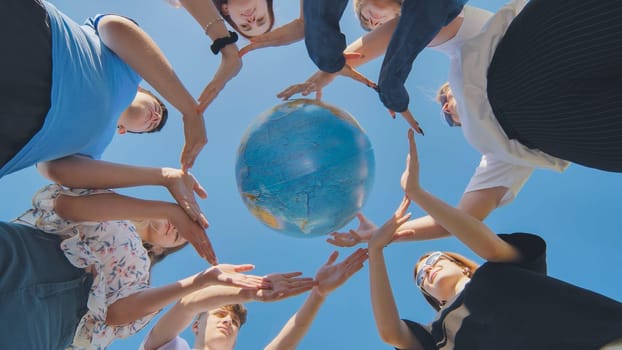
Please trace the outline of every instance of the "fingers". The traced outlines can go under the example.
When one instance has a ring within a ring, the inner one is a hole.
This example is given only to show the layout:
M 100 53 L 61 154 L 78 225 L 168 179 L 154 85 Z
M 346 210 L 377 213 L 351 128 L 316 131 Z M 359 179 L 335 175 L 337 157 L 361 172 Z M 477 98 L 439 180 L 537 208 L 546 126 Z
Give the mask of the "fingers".
M 250 264 L 244 264 L 240 265 L 235 265 L 233 269 L 233 271 L 238 272 L 243 272 L 252 270 L 256 267 L 254 265 Z
M 344 52 L 343 54 L 346 60 L 351 59 L 360 59 L 364 57 L 365 56 L 361 53 L 357 52 Z
M 251 42 L 251 43 L 245 46 L 239 50 L 239 57 L 243 57 L 245 55 L 249 52 L 258 48 L 256 44 L 252 41 Z
M 414 169 L 417 166 L 418 162 L 418 155 L 416 143 L 414 139 L 414 131 L 410 128 L 408 132 L 409 148 L 409 162 L 408 164 L 410 169 Z
M 300 276 L 302 275 L 302 272 L 289 272 L 291 273 L 286 273 L 278 274 L 284 278 L 288 279 Z
M 207 193 L 203 186 L 198 182 L 194 176 L 193 177 L 195 181 L 193 188 L 193 190 L 200 198 L 205 199 L 207 198 Z
M 352 237 L 358 242 L 361 242 L 363 240 L 361 236 L 354 230 L 350 230 L 349 232 Z
M 331 265 L 335 262 L 338 257 L 339 253 L 337 251 L 333 251 L 335 252 L 332 252 L 327 261 L 324 265 Z
M 303 84 L 297 84 L 289 86 L 289 87 L 277 94 L 277 98 L 279 98 L 283 100 L 287 100 L 288 99 L 292 96 L 304 90 L 304 87 L 305 83 L 301 83 Z
M 402 117 L 406 120 L 410 127 L 414 129 L 415 131 L 423 136 L 424 135 L 424 131 L 423 130 L 419 125 L 419 124 L 415 119 L 411 112 L 408 109 L 403 112 L 401 112 Z
M 341 74 L 362 83 L 367 86 L 375 90 L 377 90 L 378 89 L 377 84 L 372 81 L 359 72 L 354 69 L 350 66 L 346 64 L 342 70 L 340 71 L 340 75 Z
M 212 265 L 217 265 L 218 263 L 216 256 L 210 241 L 205 234 L 198 239 L 188 240 L 194 247 L 197 251 L 200 256 L 204 258 Z
M 350 233 L 342 233 L 334 232 L 329 235 L 333 237 L 327 239 L 326 241 L 329 243 L 339 247 L 349 247 L 354 246 L 357 242 L 352 236 Z

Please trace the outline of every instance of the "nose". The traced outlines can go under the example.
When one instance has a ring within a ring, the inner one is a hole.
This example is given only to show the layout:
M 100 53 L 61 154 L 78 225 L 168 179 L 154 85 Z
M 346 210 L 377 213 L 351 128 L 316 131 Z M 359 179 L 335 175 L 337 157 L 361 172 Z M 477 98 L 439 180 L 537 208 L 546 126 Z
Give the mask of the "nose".
M 255 22 L 255 15 L 253 14 L 251 15 L 247 17 L 246 16 L 247 23 L 249 23 L 250 24 Z

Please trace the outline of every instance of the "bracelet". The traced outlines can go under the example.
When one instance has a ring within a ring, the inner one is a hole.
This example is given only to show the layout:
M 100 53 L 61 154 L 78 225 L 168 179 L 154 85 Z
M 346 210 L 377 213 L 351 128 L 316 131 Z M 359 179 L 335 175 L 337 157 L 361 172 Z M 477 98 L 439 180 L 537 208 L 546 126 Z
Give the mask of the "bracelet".
M 215 55 L 219 53 L 221 49 L 230 44 L 237 42 L 238 38 L 237 32 L 229 31 L 229 36 L 221 38 L 219 38 L 215 40 L 214 41 L 211 46 L 210 45 L 211 50 Z
M 224 22 L 224 19 L 220 17 L 218 18 L 213 20 L 207 23 L 203 28 L 206 35 L 208 34 L 208 31 L 209 27 L 218 22 Z

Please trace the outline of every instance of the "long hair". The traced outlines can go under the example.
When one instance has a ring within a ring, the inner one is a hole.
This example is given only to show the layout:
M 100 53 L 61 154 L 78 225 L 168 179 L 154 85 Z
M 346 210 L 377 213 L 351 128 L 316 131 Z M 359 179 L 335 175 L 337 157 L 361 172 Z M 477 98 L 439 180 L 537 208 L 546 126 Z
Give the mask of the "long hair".
M 222 9 L 222 5 L 229 2 L 226 0 L 212 0 L 219 13 L 236 32 L 241 35 L 247 39 L 251 39 L 252 37 L 248 35 L 241 31 L 234 21 L 232 20 L 230 16 L 225 14 Z M 268 28 L 267 32 L 271 31 L 274 25 L 275 21 L 273 6 L 273 0 L 266 0 L 268 10 L 269 22 L 270 24 Z
M 185 242 L 179 246 L 167 248 L 160 248 L 160 251 L 156 251 L 154 245 L 148 242 L 143 241 L 143 247 L 147 250 L 151 265 L 150 266 L 150 272 L 154 266 L 164 260 L 168 256 L 179 251 L 189 244 L 189 242 Z
M 459 254 L 451 252 L 441 252 L 445 255 L 451 258 L 451 261 L 467 270 L 467 276 L 471 277 L 477 269 L 479 265 L 473 261 Z M 444 302 L 438 300 L 431 295 L 422 287 L 419 289 L 426 300 L 436 311 L 440 311 L 440 309 L 444 306 Z M 416 272 L 420 263 L 432 253 L 426 253 L 420 257 L 414 268 L 413 276 L 416 280 Z

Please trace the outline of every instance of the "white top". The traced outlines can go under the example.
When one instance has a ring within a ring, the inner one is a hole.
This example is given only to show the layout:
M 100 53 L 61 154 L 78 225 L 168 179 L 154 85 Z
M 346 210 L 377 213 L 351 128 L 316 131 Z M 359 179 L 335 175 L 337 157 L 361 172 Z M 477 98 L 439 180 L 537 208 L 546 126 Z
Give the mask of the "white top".
M 479 34 L 465 40 L 459 37 L 454 45 L 455 51 L 446 51 L 452 60 L 449 75 L 449 83 L 455 98 L 464 136 L 469 143 L 483 154 L 481 161 L 465 190 L 467 192 L 500 186 L 509 188 L 502 199 L 500 205 L 506 204 L 513 200 L 536 167 L 545 168 L 561 172 L 568 167 L 569 162 L 554 157 L 536 149 L 530 149 L 516 140 L 510 140 L 502 129 L 493 113 L 487 97 L 487 71 L 497 46 L 510 24 L 526 4 L 526 0 L 514 0 L 503 7 L 482 26 L 481 22 L 485 17 L 484 12 L 474 12 L 475 8 L 465 7 L 465 18 L 463 26 L 467 25 L 470 33 L 478 26 L 482 28 Z M 468 17 L 471 10 L 475 15 L 472 20 Z
M 445 54 L 452 59 L 456 57 L 464 42 L 472 38 L 480 33 L 483 27 L 493 15 L 492 12 L 479 8 L 465 5 L 458 17 L 463 17 L 463 23 L 454 37 L 439 45 L 427 47 L 428 48 Z
M 177 335 L 174 339 L 154 350 L 192 350 L 186 340 L 178 336 Z M 143 341 L 140 345 L 138 350 L 145 350 L 144 345 L 146 340 L 143 340 Z
M 115 338 L 124 338 L 136 333 L 146 325 L 155 314 L 151 314 L 131 323 L 120 326 L 110 326 L 105 323 L 108 306 L 118 300 L 149 287 L 149 275 L 150 261 L 134 226 L 128 221 L 88 222 L 73 222 L 59 217 L 53 207 L 55 198 L 61 194 L 74 196 L 93 195 L 112 192 L 104 190 L 82 190 L 78 189 L 68 190 L 55 184 L 44 187 L 33 198 L 33 208 L 20 216 L 16 221 L 36 228 L 48 233 L 69 237 L 62 241 L 61 248 L 70 263 L 79 268 L 93 266 L 96 273 L 87 303 L 88 310 L 79 323 L 70 349 L 105 349 Z

